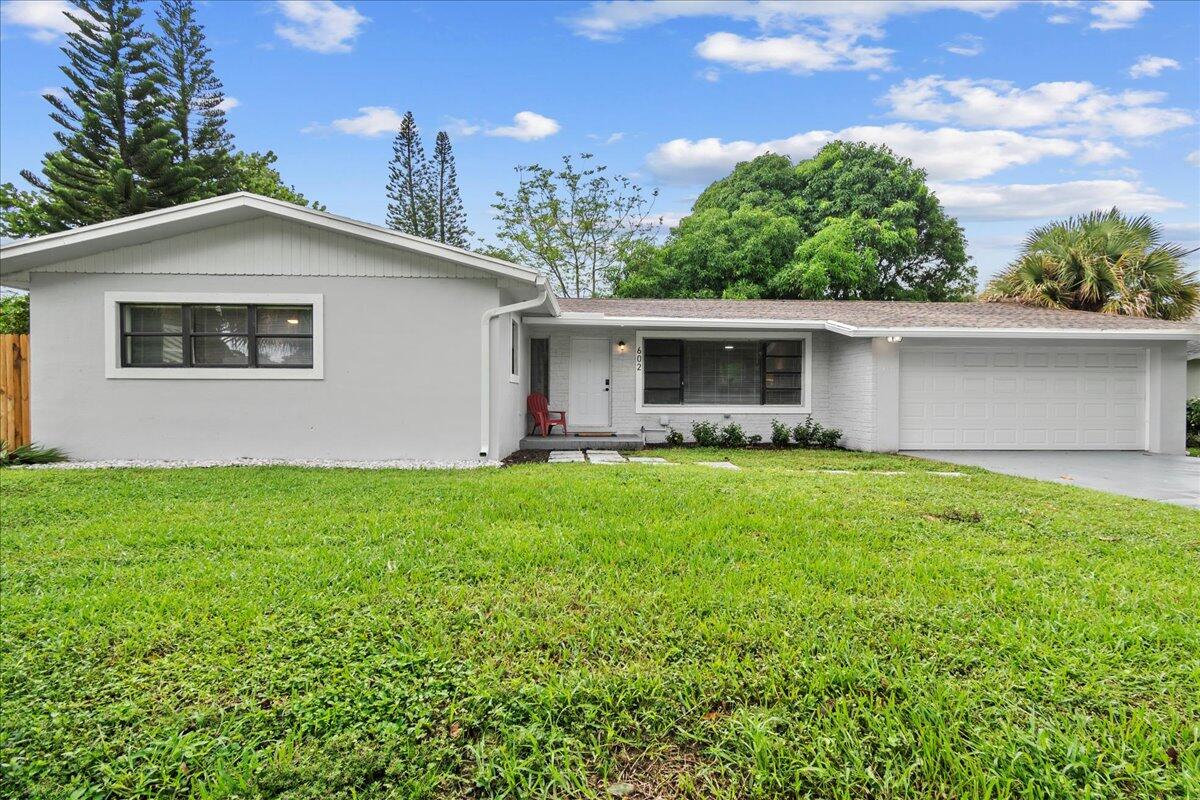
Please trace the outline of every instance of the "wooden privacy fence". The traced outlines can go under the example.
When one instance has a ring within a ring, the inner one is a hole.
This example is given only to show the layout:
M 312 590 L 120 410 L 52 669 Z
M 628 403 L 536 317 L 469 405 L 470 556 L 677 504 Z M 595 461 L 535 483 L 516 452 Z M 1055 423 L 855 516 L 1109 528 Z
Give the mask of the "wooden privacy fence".
M 0 334 L 0 437 L 10 448 L 30 443 L 29 334 Z

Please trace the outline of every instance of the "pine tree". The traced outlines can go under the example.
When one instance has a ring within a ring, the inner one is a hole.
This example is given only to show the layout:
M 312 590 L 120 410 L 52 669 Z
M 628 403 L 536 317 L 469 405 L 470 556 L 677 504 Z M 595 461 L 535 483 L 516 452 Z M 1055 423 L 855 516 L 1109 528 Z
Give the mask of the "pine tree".
M 195 21 L 195 7 L 192 0 L 162 0 L 157 19 L 161 32 L 156 38 L 156 55 L 165 76 L 163 91 L 166 99 L 166 111 L 173 132 L 178 138 L 178 161 L 191 167 L 192 174 L 199 182 L 195 198 L 212 196 L 233 190 L 230 177 L 232 136 L 226 129 L 223 86 L 216 75 L 203 27 Z
M 432 189 L 435 224 L 434 238 L 444 243 L 465 249 L 470 232 L 466 224 L 466 217 L 457 183 L 456 167 L 449 137 L 445 131 L 439 131 L 436 137 L 431 175 L 433 182 Z
M 419 132 L 412 113 L 407 111 L 402 121 L 393 143 L 393 156 L 389 166 L 389 180 L 386 193 L 389 201 L 386 221 L 389 227 L 410 234 L 427 238 L 434 238 L 435 226 L 430 193 L 430 173 Z
M 64 99 L 50 94 L 45 96 L 54 108 L 50 118 L 62 128 L 53 134 L 62 149 L 45 154 L 42 177 L 25 170 L 22 175 L 44 194 L 46 230 L 59 230 L 125 216 L 182 202 L 194 191 L 198 181 L 175 161 L 176 139 L 162 113 L 162 77 L 152 57 L 153 41 L 138 24 L 142 10 L 130 0 L 75 0 L 76 10 L 66 16 L 76 25 L 62 50 L 69 62 L 62 69 L 68 80 Z

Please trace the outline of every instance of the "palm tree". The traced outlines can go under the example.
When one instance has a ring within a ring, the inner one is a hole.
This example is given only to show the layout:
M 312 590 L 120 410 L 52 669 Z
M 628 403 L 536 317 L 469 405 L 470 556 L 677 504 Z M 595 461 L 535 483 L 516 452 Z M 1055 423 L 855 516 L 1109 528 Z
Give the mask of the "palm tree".
M 1125 217 L 1116 209 L 1097 211 L 1034 228 L 1025 241 L 1020 256 L 987 286 L 981 299 L 996 301 L 1011 301 L 1051 308 L 1073 309 L 1170 320 L 1187 319 L 1200 309 L 1200 283 L 1195 272 L 1186 271 L 1182 261 L 1194 251 L 1163 241 L 1161 228 L 1146 216 Z

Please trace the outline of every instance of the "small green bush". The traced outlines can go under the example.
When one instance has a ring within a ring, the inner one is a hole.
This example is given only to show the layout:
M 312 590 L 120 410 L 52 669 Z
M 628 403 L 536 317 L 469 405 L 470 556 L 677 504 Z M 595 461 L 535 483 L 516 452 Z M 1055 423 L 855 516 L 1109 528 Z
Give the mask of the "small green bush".
M 840 429 L 832 428 L 822 428 L 817 437 L 817 446 L 824 449 L 832 449 L 837 448 L 843 433 Z
M 777 447 L 784 447 L 788 445 L 791 437 L 791 432 L 787 425 L 778 420 L 773 418 L 771 421 L 771 443 Z
M 691 429 L 692 437 L 696 444 L 702 447 L 717 447 L 720 443 L 720 437 L 716 425 L 710 422 L 693 422 Z
M 35 443 L 20 446 L 11 449 L 4 441 L 0 439 L 0 467 L 24 464 L 35 464 L 59 462 L 67 459 L 66 453 L 59 449 L 43 447 Z
M 798 445 L 805 448 L 835 449 L 844 433 L 839 429 L 833 428 L 826 428 L 809 416 L 803 423 L 796 426 L 792 432 L 793 437 Z
M 18 334 L 29 333 L 30 315 L 29 294 L 24 294 L 7 296 L 0 299 L 0 333 L 9 333 Z
M 666 445 L 673 447 L 678 447 L 684 445 L 684 435 L 672 427 L 668 427 L 664 440 Z
M 821 427 L 809 416 L 803 423 L 797 425 L 793 430 L 792 434 L 796 444 L 802 447 L 813 447 L 816 443 L 816 438 Z
M 731 423 L 721 429 L 719 438 L 720 446 L 728 448 L 741 448 L 747 445 L 747 437 L 742 427 L 736 423 Z
M 1187 439 L 1189 444 L 1193 446 L 1200 446 L 1200 397 L 1194 397 L 1187 400 L 1186 421 Z
M 751 434 L 746 437 L 747 444 L 750 446 L 758 445 L 762 442 L 763 438 L 761 434 Z

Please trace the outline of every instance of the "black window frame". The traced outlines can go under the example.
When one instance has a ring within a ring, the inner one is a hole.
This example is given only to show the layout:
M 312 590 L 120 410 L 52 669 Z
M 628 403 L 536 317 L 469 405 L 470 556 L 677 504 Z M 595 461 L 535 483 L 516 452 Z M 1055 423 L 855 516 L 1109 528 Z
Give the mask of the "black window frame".
M 122 368 L 155 369 L 315 369 L 315 333 L 268 333 L 260 335 L 257 331 L 258 310 L 276 308 L 307 309 L 313 318 L 312 325 L 315 332 L 315 306 L 310 303 L 213 303 L 123 302 L 118 304 L 120 362 Z M 248 356 L 245 364 L 194 364 L 192 338 L 233 337 L 246 337 Z M 134 337 L 165 338 L 182 338 L 182 361 L 177 364 L 139 364 L 130 362 L 126 340 Z M 126 308 L 140 306 L 177 307 L 181 309 L 181 332 L 134 332 L 126 330 Z M 193 331 L 192 308 L 214 306 L 247 309 L 246 333 L 197 332 Z M 271 339 L 306 339 L 313 343 L 312 356 L 309 364 L 258 364 L 258 338 Z
M 805 380 L 805 372 L 808 350 L 806 338 L 776 338 L 750 339 L 758 344 L 759 374 L 759 402 L 755 404 L 686 403 L 684 399 L 686 380 L 686 349 L 689 343 L 700 341 L 712 341 L 707 339 L 660 337 L 642 337 L 642 368 L 641 405 L 647 409 L 721 406 L 733 409 L 744 408 L 783 408 L 804 407 L 808 389 Z M 768 369 L 768 350 L 771 345 L 781 342 L 798 344 L 798 354 L 794 356 L 780 356 L 780 358 L 794 358 L 798 360 L 798 369 Z M 650 358 L 667 359 L 673 356 L 656 353 L 651 356 L 651 342 L 670 342 L 677 346 L 675 369 L 651 369 Z M 797 375 L 799 384 L 797 388 L 780 389 L 768 387 L 768 375 Z M 648 387 L 647 377 L 652 374 L 678 374 L 678 387 Z M 799 391 L 801 401 L 793 403 L 767 403 L 768 391 Z M 675 391 L 679 400 L 675 402 L 652 402 L 647 399 L 647 392 L 662 392 Z

